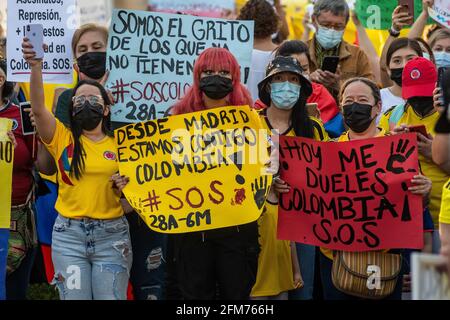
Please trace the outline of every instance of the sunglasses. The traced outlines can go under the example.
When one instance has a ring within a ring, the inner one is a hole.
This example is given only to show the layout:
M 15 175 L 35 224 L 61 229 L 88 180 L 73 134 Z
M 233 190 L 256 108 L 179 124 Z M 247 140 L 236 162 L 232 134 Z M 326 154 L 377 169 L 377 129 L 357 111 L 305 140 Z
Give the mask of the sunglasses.
M 78 95 L 80 96 L 75 96 L 72 98 L 73 106 L 74 108 L 78 108 L 84 105 L 85 102 L 88 101 L 90 105 L 94 106 L 98 106 L 99 105 L 103 106 L 103 99 L 101 96 L 97 95 L 87 95 L 89 96 L 82 95 Z

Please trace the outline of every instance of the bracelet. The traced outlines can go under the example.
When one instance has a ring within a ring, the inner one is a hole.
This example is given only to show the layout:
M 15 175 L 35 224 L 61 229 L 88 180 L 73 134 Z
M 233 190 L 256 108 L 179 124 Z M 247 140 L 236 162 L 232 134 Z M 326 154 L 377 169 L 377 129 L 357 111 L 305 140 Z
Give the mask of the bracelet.
M 391 28 L 389 30 L 389 34 L 393 37 L 398 37 L 400 35 L 400 31 L 395 30 L 391 25 Z

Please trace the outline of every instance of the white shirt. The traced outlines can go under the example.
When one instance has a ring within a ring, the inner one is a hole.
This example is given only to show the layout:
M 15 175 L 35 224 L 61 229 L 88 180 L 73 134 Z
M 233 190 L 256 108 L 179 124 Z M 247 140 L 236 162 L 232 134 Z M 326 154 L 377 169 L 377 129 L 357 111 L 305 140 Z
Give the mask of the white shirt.
M 388 89 L 390 88 L 384 88 L 380 90 L 382 104 L 382 108 L 381 113 L 377 118 L 377 124 L 378 124 L 381 117 L 381 115 L 394 106 L 405 103 L 405 101 L 402 97 L 396 96 Z
M 258 91 L 258 85 L 265 77 L 266 68 L 269 63 L 273 58 L 273 54 L 272 51 L 264 51 L 253 49 L 252 54 L 251 66 L 249 76 L 247 87 L 252 97 L 253 101 L 255 101 L 259 98 Z

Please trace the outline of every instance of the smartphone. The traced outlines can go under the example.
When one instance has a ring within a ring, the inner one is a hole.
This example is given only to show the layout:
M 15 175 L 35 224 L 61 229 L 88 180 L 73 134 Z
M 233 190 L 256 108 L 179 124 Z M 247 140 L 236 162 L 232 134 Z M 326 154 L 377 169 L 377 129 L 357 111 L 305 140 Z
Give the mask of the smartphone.
M 428 137 L 428 134 L 425 125 L 417 125 L 413 126 L 408 126 L 409 132 L 415 132 L 420 133 L 426 137 Z
M 403 7 L 404 9 L 401 10 L 401 12 L 408 12 L 409 16 L 413 17 L 412 18 L 411 25 L 414 21 L 414 0 L 398 0 L 398 5 Z
M 20 110 L 22 127 L 22 131 L 23 135 L 28 135 L 35 134 L 36 132 L 35 128 L 32 124 L 30 117 L 30 113 L 24 110 L 27 108 L 31 108 L 31 106 L 30 102 L 23 102 L 21 103 L 20 104 Z
M 26 30 L 25 35 L 33 46 L 33 49 L 36 53 L 36 59 L 41 59 L 44 57 L 43 40 L 43 25 L 41 24 L 30 24 L 26 26 Z
M 450 67 L 440 67 L 438 70 L 438 86 L 441 90 L 442 93 L 441 102 L 440 104 L 443 106 L 448 106 L 450 103 Z
M 307 103 L 306 106 L 307 111 L 309 116 L 312 116 L 318 118 L 320 117 L 320 113 L 318 109 L 318 104 L 316 103 Z
M 336 73 L 337 68 L 339 63 L 339 56 L 325 56 L 322 63 L 321 70 L 326 71 L 328 71 L 332 73 Z

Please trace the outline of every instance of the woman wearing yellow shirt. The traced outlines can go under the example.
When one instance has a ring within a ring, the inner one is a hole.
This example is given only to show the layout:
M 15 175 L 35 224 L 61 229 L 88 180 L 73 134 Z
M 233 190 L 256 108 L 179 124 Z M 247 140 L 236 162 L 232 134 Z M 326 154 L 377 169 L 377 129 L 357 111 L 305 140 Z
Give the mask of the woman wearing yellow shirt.
M 258 86 L 260 100 L 269 107 L 261 111 L 262 123 L 268 131 L 272 130 L 272 141 L 277 141 L 278 135 L 299 136 L 313 138 L 319 140 L 327 140 L 328 137 L 323 127 L 318 120 L 308 116 L 305 106 L 306 100 L 312 93 L 312 84 L 303 76 L 301 66 L 295 58 L 289 57 L 276 57 L 267 67 L 265 79 Z M 252 290 L 251 297 L 256 300 L 279 299 L 287 299 L 288 295 L 287 291 L 300 287 L 302 282 L 295 243 L 277 239 L 278 201 L 278 192 L 287 192 L 289 187 L 284 181 L 278 178 L 270 192 L 262 215 L 258 221 L 261 250 L 258 262 L 257 280 Z
M 349 130 L 339 138 L 339 142 L 386 136 L 385 130 L 377 127 L 376 119 L 381 110 L 381 101 L 380 90 L 374 82 L 365 78 L 354 78 L 348 80 L 341 89 L 341 102 L 345 123 Z M 354 299 L 356 298 L 341 292 L 334 287 L 331 277 L 333 254 L 332 250 L 321 248 L 320 264 L 321 274 L 324 296 L 325 300 L 341 300 Z M 431 180 L 422 175 L 415 175 L 411 181 L 414 186 L 409 187 L 409 191 L 414 194 L 419 194 L 426 198 L 431 189 Z M 387 299 L 401 299 L 402 287 L 402 277 L 400 274 L 395 290 Z
M 40 137 L 57 164 L 59 190 L 55 207 L 59 214 L 53 227 L 52 240 L 52 258 L 55 271 L 54 283 L 58 287 L 61 300 L 113 300 L 126 299 L 127 287 L 132 258 L 128 224 L 120 202 L 120 193 L 113 189 L 111 178 L 118 170 L 114 140 L 109 131 L 110 103 L 107 93 L 99 83 L 89 80 L 80 81 L 74 89 L 70 107 L 70 129 L 66 127 L 45 108 L 42 74 L 42 59 L 35 59 L 35 53 L 29 41 L 25 38 L 22 46 L 25 59 L 31 67 L 30 92 L 35 123 Z
M 442 190 L 444 185 L 450 177 L 450 165 L 447 163 L 437 164 L 432 158 L 432 143 L 436 134 L 435 127 L 439 117 L 439 113 L 433 105 L 433 92 L 436 86 L 437 76 L 436 65 L 421 56 L 407 62 L 403 71 L 402 78 L 402 95 L 406 102 L 405 104 L 401 104 L 385 113 L 380 121 L 380 125 L 387 131 L 398 133 L 408 132 L 410 126 L 424 125 L 428 136 L 418 133 L 418 140 L 419 160 L 422 173 L 432 180 L 432 187 L 429 207 L 436 231 L 438 227 L 439 215 L 442 199 Z M 438 254 L 440 246 L 439 235 L 437 231 L 433 233 L 433 252 Z

